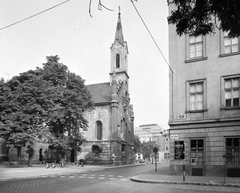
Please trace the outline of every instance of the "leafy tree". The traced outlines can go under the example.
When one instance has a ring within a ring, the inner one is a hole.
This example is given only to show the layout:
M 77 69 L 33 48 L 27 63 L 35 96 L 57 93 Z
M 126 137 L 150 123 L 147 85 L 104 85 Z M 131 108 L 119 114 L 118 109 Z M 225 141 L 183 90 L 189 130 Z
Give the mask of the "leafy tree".
M 147 142 L 143 142 L 141 145 L 141 150 L 140 150 L 142 154 L 144 159 L 149 158 L 150 158 L 150 157 L 153 152 L 153 148 L 157 146 L 157 143 L 154 141 L 149 141 Z
M 229 37 L 238 37 L 240 34 L 240 16 L 239 12 L 240 8 L 240 0 L 168 0 L 168 5 L 174 5 L 175 9 L 171 11 L 168 21 L 171 24 L 176 24 L 176 31 L 178 35 L 185 34 L 192 31 L 195 35 L 214 33 L 216 28 L 220 28 L 224 31 L 229 31 Z
M 46 133 L 42 123 L 44 119 L 45 111 L 38 102 L 38 100 L 41 100 L 44 82 L 39 81 L 36 77 L 34 71 L 29 71 L 28 73 L 24 73 L 19 76 L 15 76 L 8 82 L 1 81 L 0 88 L 0 137 L 6 139 L 8 147 L 12 147 L 16 148 L 27 147 L 27 153 L 32 149 L 37 138 L 41 138 L 44 132 Z M 29 165 L 33 155 L 31 152 L 29 155 Z
M 37 139 L 47 139 L 57 154 L 63 155 L 73 148 L 77 148 L 76 144 L 81 145 L 83 138 L 79 132 L 79 127 L 87 127 L 87 121 L 84 116 L 84 112 L 91 109 L 93 106 L 90 93 L 84 85 L 84 80 L 79 76 L 69 72 L 66 66 L 58 62 L 59 60 L 58 56 L 49 56 L 47 59 L 47 63 L 43 64 L 43 68 L 37 68 L 35 71 L 31 70 L 14 77 L 9 82 L 0 81 L 0 137 L 6 139 L 8 147 L 12 147 L 16 148 L 21 147 L 26 147 L 26 151 L 29 155 L 29 165 L 34 152 L 34 145 Z
M 91 110 L 93 106 L 90 93 L 87 89 L 84 84 L 84 80 L 79 76 L 73 73 L 69 72 L 66 66 L 58 62 L 59 60 L 58 56 L 51 56 L 47 58 L 47 63 L 43 64 L 43 74 L 44 80 L 48 81 L 54 88 L 49 92 L 52 97 L 55 105 L 50 114 L 48 115 L 49 119 L 46 124 L 49 128 L 51 133 L 52 133 L 52 137 L 49 142 L 51 143 L 57 155 L 62 156 L 74 148 L 78 149 L 84 140 L 81 134 L 78 132 L 80 127 L 83 128 L 87 127 L 88 122 L 84 116 L 84 112 L 87 110 Z
M 138 136 L 136 135 L 134 135 L 134 152 L 136 153 L 140 152 L 141 146 L 141 142 Z

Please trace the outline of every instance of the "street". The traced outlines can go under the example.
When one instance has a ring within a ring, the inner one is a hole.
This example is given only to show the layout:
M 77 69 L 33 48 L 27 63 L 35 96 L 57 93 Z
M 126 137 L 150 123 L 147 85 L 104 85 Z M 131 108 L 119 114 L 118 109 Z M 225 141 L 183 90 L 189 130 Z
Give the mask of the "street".
M 114 193 L 131 193 L 135 192 L 140 193 L 152 192 L 173 193 L 187 193 L 214 192 L 218 193 L 235 192 L 239 192 L 239 188 L 208 186 L 181 185 L 169 184 L 161 184 L 139 183 L 131 181 L 130 177 L 153 170 L 153 165 L 147 165 L 141 166 L 130 167 L 116 168 L 111 168 L 99 171 L 82 173 L 54 175 L 50 177 L 46 176 L 36 178 L 28 179 L 24 179 L 5 181 L 0 182 L 0 192 L 3 193 L 71 193 Z

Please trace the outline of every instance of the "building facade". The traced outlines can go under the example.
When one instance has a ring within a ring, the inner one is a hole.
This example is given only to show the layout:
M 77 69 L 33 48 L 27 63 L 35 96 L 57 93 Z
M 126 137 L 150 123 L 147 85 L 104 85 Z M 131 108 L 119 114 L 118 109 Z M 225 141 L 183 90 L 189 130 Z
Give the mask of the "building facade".
M 128 63 L 128 50 L 127 43 L 124 39 L 123 35 L 120 12 L 118 18 L 114 41 L 111 47 L 111 61 L 110 82 L 87 85 L 87 87 L 91 93 L 95 106 L 94 110 L 86 113 L 87 120 L 89 121 L 89 126 L 86 130 L 80 129 L 80 131 L 86 139 L 88 141 L 82 145 L 82 152 L 77 152 L 78 159 L 83 158 L 89 162 L 104 164 L 112 164 L 117 165 L 133 163 L 134 157 L 133 151 L 134 137 L 134 120 L 133 107 L 130 103 L 129 86 Z
M 140 125 L 139 127 L 135 127 L 134 130 L 135 135 L 137 135 L 138 136 L 140 141 L 142 142 L 155 141 L 159 150 L 157 156 L 157 161 L 160 161 L 169 160 L 170 151 L 169 148 L 169 138 L 168 131 L 156 124 L 147 124 L 145 125 Z M 143 159 L 143 155 L 141 153 L 137 153 L 136 158 L 136 160 L 140 160 L 139 161 Z M 155 158 L 152 157 L 149 161 L 151 161 Z
M 169 60 L 170 66 L 173 72 L 169 71 L 170 111 L 169 119 L 170 133 L 170 166 L 172 173 L 177 173 L 182 172 L 182 165 L 186 164 L 186 172 L 192 175 L 208 175 L 215 174 L 224 175 L 224 164 L 227 163 L 227 176 L 240 176 L 240 105 L 239 101 L 240 91 L 240 38 L 228 38 L 227 33 L 221 30 L 217 30 L 215 34 L 204 36 L 200 35 L 196 37 L 191 34 L 183 35 L 181 37 L 176 34 L 176 29 L 174 25 L 169 25 Z M 233 160 L 225 162 L 224 155 L 232 155 Z M 169 14 L 173 8 L 170 5 Z

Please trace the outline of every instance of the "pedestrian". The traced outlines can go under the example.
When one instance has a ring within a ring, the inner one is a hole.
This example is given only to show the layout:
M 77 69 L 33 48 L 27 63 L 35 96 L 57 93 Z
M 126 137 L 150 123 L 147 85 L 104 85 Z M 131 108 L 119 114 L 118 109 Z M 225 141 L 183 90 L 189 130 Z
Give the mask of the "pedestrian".
M 79 161 L 77 165 L 78 167 L 80 164 L 82 168 L 84 165 L 84 159 L 79 159 Z
M 55 168 L 56 166 L 54 162 L 52 164 L 52 168 Z
M 65 165 L 65 160 L 62 158 L 60 162 L 62 169 Z
M 48 163 L 46 163 L 46 169 L 48 169 L 50 167 Z

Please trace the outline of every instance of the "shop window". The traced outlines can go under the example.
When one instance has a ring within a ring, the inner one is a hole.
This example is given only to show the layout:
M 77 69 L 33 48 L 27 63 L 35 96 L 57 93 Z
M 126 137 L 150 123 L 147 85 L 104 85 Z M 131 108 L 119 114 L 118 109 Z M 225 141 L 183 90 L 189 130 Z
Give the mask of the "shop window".
M 204 165 L 204 139 L 191 139 L 190 142 L 190 157 L 191 165 Z
M 235 165 L 240 166 L 240 137 L 236 137 L 232 138 L 226 138 L 226 153 L 227 153 L 229 157 L 231 157 L 227 163 L 227 164 L 231 165 Z

